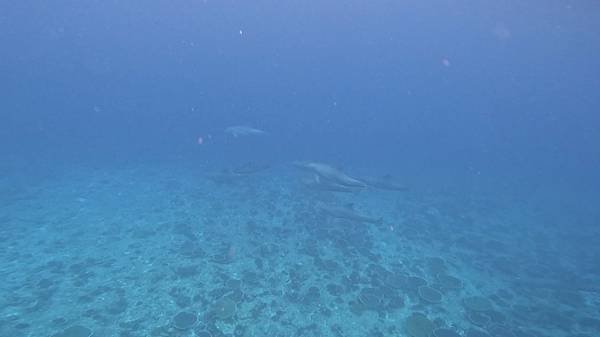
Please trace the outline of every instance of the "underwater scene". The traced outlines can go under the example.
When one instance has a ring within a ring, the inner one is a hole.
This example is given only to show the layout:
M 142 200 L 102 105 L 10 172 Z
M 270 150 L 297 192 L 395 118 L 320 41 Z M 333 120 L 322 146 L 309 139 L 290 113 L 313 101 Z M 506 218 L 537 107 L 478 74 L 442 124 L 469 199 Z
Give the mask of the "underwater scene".
M 3 337 L 600 337 L 600 3 L 596 1 L 541 1 L 393 0 L 305 1 L 241 0 L 55 1 L 26 0 L 0 3 L 0 332 Z

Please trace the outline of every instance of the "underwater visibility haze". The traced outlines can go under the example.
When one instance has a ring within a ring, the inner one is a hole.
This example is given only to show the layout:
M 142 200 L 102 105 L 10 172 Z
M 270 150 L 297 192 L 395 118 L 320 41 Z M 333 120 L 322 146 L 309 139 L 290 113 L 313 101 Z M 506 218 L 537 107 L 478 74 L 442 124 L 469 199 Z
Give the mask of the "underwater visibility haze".
M 313 1 L 233 0 L 59 1 L 24 0 L 0 2 L 0 337 L 598 337 L 600 331 L 600 3 L 592 0 L 504 1 L 431 0 Z

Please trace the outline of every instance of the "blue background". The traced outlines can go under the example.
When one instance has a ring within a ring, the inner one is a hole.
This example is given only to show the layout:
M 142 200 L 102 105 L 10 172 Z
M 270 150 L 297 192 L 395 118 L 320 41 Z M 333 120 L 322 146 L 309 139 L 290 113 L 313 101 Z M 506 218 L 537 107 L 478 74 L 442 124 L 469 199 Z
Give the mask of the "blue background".
M 184 214 L 193 231 L 216 231 L 211 221 L 222 221 L 229 255 L 254 254 L 247 235 L 238 231 L 246 209 L 272 211 L 271 205 L 293 201 L 299 219 L 308 211 L 304 193 L 290 199 L 279 189 L 290 176 L 272 173 L 269 188 L 248 187 L 242 198 L 235 189 L 215 187 L 209 180 L 177 175 L 177 167 L 204 173 L 247 163 L 268 163 L 272 168 L 287 168 L 295 159 L 327 162 L 359 176 L 390 174 L 411 189 L 408 197 L 362 198 L 362 213 L 386 217 L 386 225 L 371 231 L 400 251 L 413 244 L 400 229 L 427 223 L 427 234 L 435 235 L 441 223 L 449 233 L 469 232 L 475 225 L 493 241 L 495 236 L 513 244 L 517 255 L 523 250 L 536 253 L 521 261 L 525 270 L 558 288 L 574 284 L 572 274 L 597 285 L 600 209 L 600 3 L 596 1 L 468 1 L 464 0 L 400 1 L 383 0 L 317 1 L 197 1 L 187 0 L 155 1 L 4 1 L 0 2 L 0 175 L 7 178 L 0 186 L 2 241 L 6 241 L 6 261 L 25 261 L 38 255 L 38 243 L 20 240 L 49 226 L 59 244 L 68 230 L 73 231 L 73 257 L 88 249 L 98 237 L 118 233 L 125 221 L 134 239 L 114 242 L 129 254 L 130 246 L 157 251 L 135 236 L 139 218 L 156 216 L 139 222 L 156 230 L 156 247 L 169 246 L 160 229 L 178 227 L 163 224 L 169 216 Z M 267 131 L 264 136 L 232 138 L 223 131 L 231 125 L 248 125 Z M 133 170 L 109 176 L 118 167 L 160 167 L 168 167 L 160 178 Z M 36 285 L 27 262 L 1 274 L 18 275 Z M 458 244 L 435 237 L 421 246 L 417 235 L 414 253 L 428 252 L 432 243 Z M 495 267 L 484 242 L 474 256 Z M 478 200 L 479 193 L 502 200 L 496 208 Z M 444 193 L 452 194 L 459 206 L 443 210 Z M 68 248 L 69 241 L 45 251 L 48 259 Z M 217 219 L 199 224 L 198 208 Z M 279 197 L 256 207 L 266 190 Z M 250 202 L 224 218 L 229 204 Z M 164 190 L 151 188 L 154 178 L 166 181 Z M 89 222 L 89 236 L 79 234 L 80 222 Z M 72 184 L 53 178 L 73 172 Z M 299 232 L 313 234 L 309 225 L 299 221 Z M 68 294 L 70 290 L 57 275 L 55 284 Z M 543 328 L 555 320 L 544 316 L 538 323 Z M 514 209 L 536 214 L 533 222 Z M 598 302 L 589 302 L 587 308 L 598 314 Z M 510 270 L 506 279 L 510 283 L 520 278 Z M 188 261 L 175 253 L 169 263 Z M 14 331 L 4 319 L 0 331 Z M 219 201 L 211 192 L 231 197 Z M 128 296 L 139 296 L 134 286 Z M 514 255 L 502 267 L 513 265 Z M 16 303 L 27 309 L 26 299 Z M 460 230 L 451 227 L 463 220 Z M 110 222 L 110 229 L 97 228 Z M 288 214 L 284 205 L 278 214 Z

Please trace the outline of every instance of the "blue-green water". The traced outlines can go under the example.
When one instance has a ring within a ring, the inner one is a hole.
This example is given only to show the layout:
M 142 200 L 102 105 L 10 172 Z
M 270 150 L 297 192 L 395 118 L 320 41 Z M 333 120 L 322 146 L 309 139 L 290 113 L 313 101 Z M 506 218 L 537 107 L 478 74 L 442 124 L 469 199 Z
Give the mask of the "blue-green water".
M 44 2 L 31 0 L 0 5 L 0 337 L 98 337 L 594 337 L 600 335 L 600 119 L 600 6 L 592 1 L 503 2 L 433 1 L 302 1 L 70 1 Z

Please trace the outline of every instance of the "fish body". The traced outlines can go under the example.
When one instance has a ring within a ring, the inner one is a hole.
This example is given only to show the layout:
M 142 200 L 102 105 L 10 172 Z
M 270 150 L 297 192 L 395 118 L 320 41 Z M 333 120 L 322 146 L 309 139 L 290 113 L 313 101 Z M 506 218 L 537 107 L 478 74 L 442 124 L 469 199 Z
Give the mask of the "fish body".
M 365 183 L 344 173 L 344 172 L 329 165 L 323 163 L 313 162 L 295 162 L 294 164 L 299 167 L 310 170 L 320 176 L 320 177 L 330 181 L 336 184 L 349 187 L 358 187 L 363 188 L 367 186 Z
M 362 178 L 361 177 L 361 181 L 365 182 L 365 184 L 371 187 L 383 190 L 398 191 L 404 191 L 408 189 L 407 187 L 392 180 L 391 176 L 385 176 L 381 178 L 366 177 Z
M 322 191 L 339 192 L 350 193 L 357 192 L 358 188 L 337 184 L 333 182 L 326 180 L 320 178 L 320 176 L 315 174 L 314 177 L 306 178 L 301 181 L 307 187 L 316 190 Z
M 238 126 L 232 126 L 228 127 L 225 129 L 225 133 L 229 134 L 236 138 L 241 136 L 260 135 L 264 135 L 265 131 L 255 128 L 247 126 L 240 125 Z

